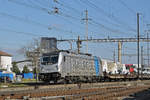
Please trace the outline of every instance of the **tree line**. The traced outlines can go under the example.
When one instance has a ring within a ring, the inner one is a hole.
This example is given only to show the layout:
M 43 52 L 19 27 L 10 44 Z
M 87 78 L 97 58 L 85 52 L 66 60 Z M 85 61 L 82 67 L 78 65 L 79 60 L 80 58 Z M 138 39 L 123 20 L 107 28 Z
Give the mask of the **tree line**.
M 33 72 L 35 75 L 36 71 L 36 68 L 33 68 L 33 71 L 31 71 L 29 70 L 27 65 L 24 65 L 22 72 L 20 71 L 18 67 L 16 62 L 13 62 L 12 65 L 12 69 L 11 67 L 12 72 L 16 73 L 17 74 L 26 73 Z

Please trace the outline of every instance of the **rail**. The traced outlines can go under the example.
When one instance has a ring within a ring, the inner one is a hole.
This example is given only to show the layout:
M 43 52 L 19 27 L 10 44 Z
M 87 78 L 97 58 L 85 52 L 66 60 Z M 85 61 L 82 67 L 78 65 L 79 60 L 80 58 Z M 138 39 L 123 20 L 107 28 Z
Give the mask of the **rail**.
M 4 92 L 0 92 L 0 100 L 8 99 L 15 99 L 32 98 L 55 98 L 59 100 L 68 100 L 80 99 L 89 100 L 93 100 L 93 98 L 95 98 L 103 100 L 112 100 L 112 99 L 116 100 L 116 98 L 126 96 L 132 93 L 138 92 L 146 89 L 150 88 L 150 81 L 135 81 L 133 82 L 115 82 L 101 83 L 81 84 L 81 85 L 80 89 L 77 84 L 58 85 L 54 85 L 48 86 L 47 89 L 45 85 L 45 87 L 39 87 L 39 89 L 33 90 L 12 91 L 6 93 Z

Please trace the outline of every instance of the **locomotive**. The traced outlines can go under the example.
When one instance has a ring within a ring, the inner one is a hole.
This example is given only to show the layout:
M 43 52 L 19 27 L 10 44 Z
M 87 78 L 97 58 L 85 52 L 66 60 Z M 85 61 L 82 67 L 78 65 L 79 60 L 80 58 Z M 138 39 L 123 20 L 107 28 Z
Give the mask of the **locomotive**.
M 47 82 L 54 81 L 52 82 L 56 83 L 60 81 L 67 83 L 87 82 L 95 82 L 115 80 L 124 80 L 129 79 L 129 80 L 138 78 L 137 74 L 135 74 L 129 73 L 125 65 L 126 64 L 121 64 L 113 62 L 113 61 L 101 59 L 102 58 L 95 56 L 90 55 L 92 54 L 85 54 L 81 53 L 79 54 L 74 52 L 64 51 L 54 51 L 56 52 L 47 53 L 43 53 L 43 54 L 40 60 L 40 66 L 39 71 L 40 69 L 39 78 L 41 80 Z M 140 76 L 140 77 L 148 79 L 150 78 L 150 75 L 145 75 L 147 76 L 142 75 L 144 76 Z
M 101 64 L 100 64 L 101 62 L 99 57 L 93 56 L 89 54 L 79 54 L 67 51 L 54 51 L 56 52 L 47 53 L 43 54 L 40 60 L 40 69 L 39 78 L 44 81 L 52 81 L 56 82 L 59 80 L 63 80 L 67 82 L 74 82 L 83 81 L 88 82 L 96 80 L 100 80 L 103 75 Z

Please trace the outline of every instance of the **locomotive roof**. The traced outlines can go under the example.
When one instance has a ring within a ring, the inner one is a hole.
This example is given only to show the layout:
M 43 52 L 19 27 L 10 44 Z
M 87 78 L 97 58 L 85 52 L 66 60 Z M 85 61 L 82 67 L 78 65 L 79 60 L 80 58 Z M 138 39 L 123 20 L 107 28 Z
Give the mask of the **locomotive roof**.
M 44 53 L 41 55 L 45 56 L 56 55 L 60 54 L 58 53 L 60 52 L 51 52 L 49 53 Z
M 43 53 L 43 56 L 56 55 L 60 53 L 61 52 L 69 53 L 73 54 L 80 55 L 92 56 L 92 54 L 83 53 L 79 53 L 79 54 L 75 52 L 73 52 L 66 50 L 58 50 L 60 51 L 56 51 L 47 53 Z

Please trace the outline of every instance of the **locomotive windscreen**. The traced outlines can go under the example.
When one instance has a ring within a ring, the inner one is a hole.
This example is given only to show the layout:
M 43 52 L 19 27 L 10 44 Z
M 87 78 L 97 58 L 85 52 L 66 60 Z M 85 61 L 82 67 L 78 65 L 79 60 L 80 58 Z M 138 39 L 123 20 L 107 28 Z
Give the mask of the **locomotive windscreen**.
M 41 64 L 44 65 L 49 65 L 56 64 L 58 61 L 58 55 L 52 55 L 48 56 L 44 56 L 43 55 Z

